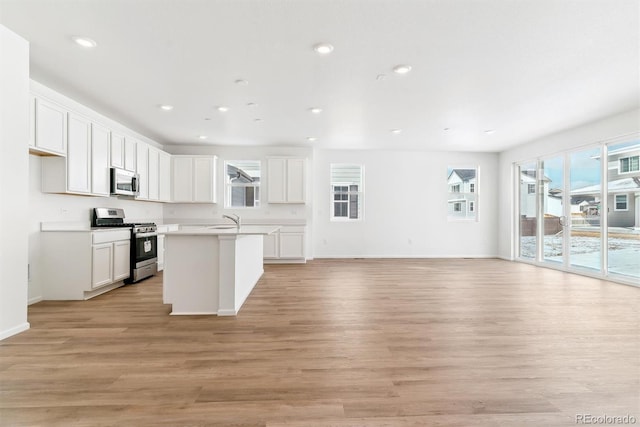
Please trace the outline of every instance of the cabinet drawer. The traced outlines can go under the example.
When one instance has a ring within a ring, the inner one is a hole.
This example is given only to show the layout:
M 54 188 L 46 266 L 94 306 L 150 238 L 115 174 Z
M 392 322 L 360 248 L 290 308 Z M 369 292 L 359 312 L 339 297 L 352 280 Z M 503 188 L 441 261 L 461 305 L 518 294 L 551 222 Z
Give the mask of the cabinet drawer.
M 92 244 L 98 244 L 118 241 L 121 240 L 128 240 L 131 238 L 130 229 L 122 230 L 99 232 L 92 232 Z

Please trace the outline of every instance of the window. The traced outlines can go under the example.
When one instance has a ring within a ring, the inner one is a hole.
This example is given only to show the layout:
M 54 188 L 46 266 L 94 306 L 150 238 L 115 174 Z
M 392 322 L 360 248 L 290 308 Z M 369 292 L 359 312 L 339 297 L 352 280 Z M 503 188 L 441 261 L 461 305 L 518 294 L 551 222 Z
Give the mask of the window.
M 238 208 L 246 207 L 251 208 L 260 206 L 260 161 L 252 160 L 245 160 L 241 161 L 225 161 L 225 208 Z
M 630 156 L 632 157 L 619 158 L 619 173 L 624 173 L 635 172 L 640 170 L 640 156 Z
M 331 220 L 358 220 L 362 218 L 363 214 L 363 206 L 362 202 L 363 196 L 363 167 L 360 165 L 344 164 L 330 164 L 331 191 Z
M 478 182 L 478 168 L 462 168 L 448 167 L 447 183 L 448 187 L 447 212 L 448 220 L 468 220 L 477 221 Z
M 628 209 L 628 198 L 626 194 L 617 194 L 619 195 L 615 195 L 615 206 L 614 210 L 617 211 L 627 211 Z
M 535 194 L 535 184 L 528 184 L 528 194 Z

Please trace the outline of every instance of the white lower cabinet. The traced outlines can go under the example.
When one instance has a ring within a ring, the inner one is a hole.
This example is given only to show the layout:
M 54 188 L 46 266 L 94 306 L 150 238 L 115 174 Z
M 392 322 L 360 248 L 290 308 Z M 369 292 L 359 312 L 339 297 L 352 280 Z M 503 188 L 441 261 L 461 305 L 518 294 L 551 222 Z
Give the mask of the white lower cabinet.
M 165 238 L 164 233 L 171 231 L 175 231 L 179 230 L 179 224 L 166 224 L 164 225 L 158 225 L 157 228 L 158 235 L 157 242 L 157 248 L 158 266 L 157 264 L 158 271 L 163 271 L 164 267 L 164 244 Z
M 42 296 L 46 300 L 81 300 L 88 299 L 123 285 L 123 280 L 129 277 L 131 241 L 130 229 L 116 229 L 95 231 L 43 231 L 41 235 L 43 254 L 42 276 L 46 278 Z
M 279 230 L 263 238 L 263 256 L 266 263 L 302 263 L 306 262 L 305 239 L 305 226 L 282 226 Z

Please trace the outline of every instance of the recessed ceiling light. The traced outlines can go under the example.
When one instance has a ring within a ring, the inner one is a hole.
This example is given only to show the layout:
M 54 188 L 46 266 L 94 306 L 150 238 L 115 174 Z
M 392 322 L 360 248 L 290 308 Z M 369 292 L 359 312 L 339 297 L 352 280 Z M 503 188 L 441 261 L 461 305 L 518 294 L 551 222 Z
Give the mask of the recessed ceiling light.
M 80 36 L 72 36 L 71 39 L 77 44 L 85 48 L 93 48 L 97 46 L 97 43 L 93 40 L 89 38 Z
M 411 71 L 412 67 L 409 65 L 398 65 L 393 68 L 393 71 L 398 74 L 406 74 Z
M 392 129 L 389 131 L 393 134 L 398 134 L 402 133 L 402 129 Z
M 205 139 L 207 139 L 207 136 L 205 135 L 201 135 L 197 138 L 204 140 Z
M 312 142 L 316 141 L 318 139 L 315 137 L 307 137 L 307 139 L 306 137 L 307 141 Z
M 159 108 L 165 111 L 171 111 L 174 107 L 171 105 L 165 104 L 163 104 L 159 106 Z
M 334 48 L 331 44 L 327 43 L 319 43 L 315 45 L 314 45 L 313 49 L 318 53 L 322 55 L 324 55 L 328 54 L 332 52 Z
M 236 81 L 235 79 L 235 84 L 239 85 L 244 86 L 248 85 L 249 82 L 247 80 L 241 79 L 237 79 Z
M 484 131 L 485 133 L 485 134 L 489 135 L 495 133 L 495 130 L 493 129 L 489 129 Z
M 309 111 L 314 114 L 318 114 L 322 112 L 323 111 L 322 109 L 317 107 L 312 107 L 314 108 L 310 108 Z
M 225 112 L 229 111 L 229 108 L 225 106 L 221 106 L 217 107 L 217 109 L 219 112 Z

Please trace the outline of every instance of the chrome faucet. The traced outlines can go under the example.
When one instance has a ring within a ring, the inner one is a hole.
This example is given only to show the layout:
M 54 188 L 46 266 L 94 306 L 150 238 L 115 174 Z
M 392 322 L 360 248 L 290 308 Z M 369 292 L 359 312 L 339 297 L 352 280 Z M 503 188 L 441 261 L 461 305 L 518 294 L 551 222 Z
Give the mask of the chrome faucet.
M 226 215 L 223 215 L 223 218 L 227 218 L 233 221 L 236 225 L 238 229 L 239 229 L 241 225 L 241 221 L 240 216 L 236 214 L 232 214 L 228 215 L 224 214 Z

